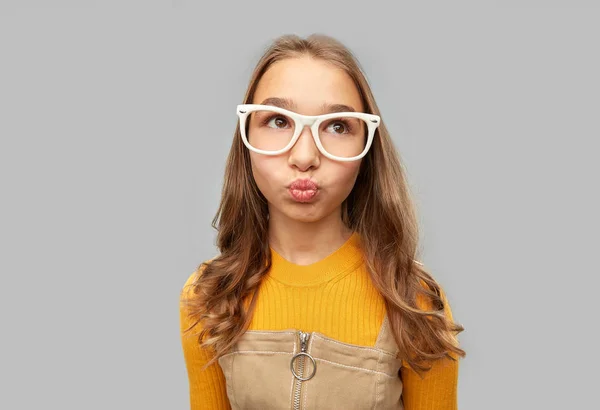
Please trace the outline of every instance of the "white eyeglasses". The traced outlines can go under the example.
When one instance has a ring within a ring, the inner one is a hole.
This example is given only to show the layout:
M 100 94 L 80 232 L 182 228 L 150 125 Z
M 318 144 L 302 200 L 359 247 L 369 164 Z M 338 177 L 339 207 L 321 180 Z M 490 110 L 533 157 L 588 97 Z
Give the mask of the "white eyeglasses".
M 375 132 L 381 121 L 379 115 L 356 112 L 340 112 L 311 116 L 299 114 L 289 110 L 274 106 L 257 104 L 239 104 L 237 108 L 242 139 L 247 148 L 258 153 L 268 155 L 278 155 L 287 151 L 295 144 L 305 126 L 309 126 L 316 145 L 321 153 L 332 160 L 343 161 L 355 161 L 365 156 L 371 146 Z

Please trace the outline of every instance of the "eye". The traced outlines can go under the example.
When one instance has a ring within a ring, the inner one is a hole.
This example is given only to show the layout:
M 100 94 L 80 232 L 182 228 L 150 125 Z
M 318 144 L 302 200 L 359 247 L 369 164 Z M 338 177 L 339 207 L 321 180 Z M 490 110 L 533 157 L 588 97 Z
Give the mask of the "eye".
M 328 132 L 334 132 L 332 133 L 342 134 L 347 133 L 351 131 L 351 127 L 344 121 L 338 121 L 340 120 L 330 123 L 330 125 L 326 128 L 328 128 Z
M 285 127 L 289 122 L 286 117 L 280 116 L 273 116 L 269 118 L 264 122 L 270 127 L 273 128 L 285 128 Z

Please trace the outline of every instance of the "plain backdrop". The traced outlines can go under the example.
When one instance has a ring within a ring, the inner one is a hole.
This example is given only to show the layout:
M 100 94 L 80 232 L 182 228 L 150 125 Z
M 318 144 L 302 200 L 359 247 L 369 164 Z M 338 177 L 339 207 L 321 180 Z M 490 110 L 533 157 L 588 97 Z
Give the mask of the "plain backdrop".
M 210 226 L 219 202 L 224 166 L 236 124 L 235 105 L 241 103 L 252 69 L 269 43 L 281 34 L 325 33 L 340 39 L 354 52 L 365 70 L 385 122 L 405 164 L 420 216 L 423 261 L 447 292 L 455 319 L 467 329 L 458 336 L 468 356 L 460 360 L 459 409 L 591 409 L 598 400 L 598 317 L 595 303 L 598 293 L 598 163 L 600 131 L 600 11 L 596 1 L 498 1 L 410 2 L 274 1 L 219 2 L 165 1 L 5 1 L 0 1 L 0 409 L 187 409 L 188 383 L 179 337 L 178 298 L 182 285 L 198 264 L 216 254 L 215 231 Z

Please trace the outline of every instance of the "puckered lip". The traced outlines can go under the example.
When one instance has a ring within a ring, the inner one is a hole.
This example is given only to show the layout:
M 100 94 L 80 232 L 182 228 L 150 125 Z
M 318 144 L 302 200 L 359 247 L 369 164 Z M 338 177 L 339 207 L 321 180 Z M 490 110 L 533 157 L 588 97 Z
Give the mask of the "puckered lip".
M 297 179 L 292 182 L 288 187 L 288 189 L 301 190 L 318 190 L 319 188 L 318 184 L 310 179 L 311 178 L 304 178 L 302 179 Z

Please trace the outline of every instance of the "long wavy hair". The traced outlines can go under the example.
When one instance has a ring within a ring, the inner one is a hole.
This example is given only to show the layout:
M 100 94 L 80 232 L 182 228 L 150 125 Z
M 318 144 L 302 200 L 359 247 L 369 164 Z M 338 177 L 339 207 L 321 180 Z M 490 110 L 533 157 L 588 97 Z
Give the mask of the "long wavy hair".
M 446 357 L 454 360 L 467 354 L 458 345 L 457 334 L 465 329 L 444 315 L 445 297 L 439 285 L 416 257 L 418 249 L 418 229 L 415 211 L 399 156 L 382 119 L 369 152 L 363 159 L 354 187 L 342 204 L 342 218 L 345 225 L 359 233 L 366 266 L 374 284 L 384 299 L 390 325 L 399 349 L 398 357 L 420 374 L 431 369 L 431 361 Z M 271 257 L 268 239 L 268 205 L 253 178 L 249 153 L 242 140 L 238 121 L 227 160 L 220 204 L 211 226 L 218 231 L 216 242 L 221 254 L 200 264 L 190 290 L 182 299 L 192 324 L 183 332 L 188 334 L 199 323 L 198 341 L 203 347 L 210 348 L 214 355 L 204 368 L 208 367 L 229 350 L 249 327 L 261 282 L 271 267 Z M 259 80 L 272 64 L 285 59 L 306 56 L 326 61 L 342 69 L 353 79 L 368 113 L 381 115 L 361 66 L 351 51 L 335 38 L 321 34 L 313 34 L 305 38 L 289 34 L 279 37 L 267 48 L 254 69 L 243 102 L 251 103 Z M 428 300 L 430 309 L 419 307 L 418 300 Z

